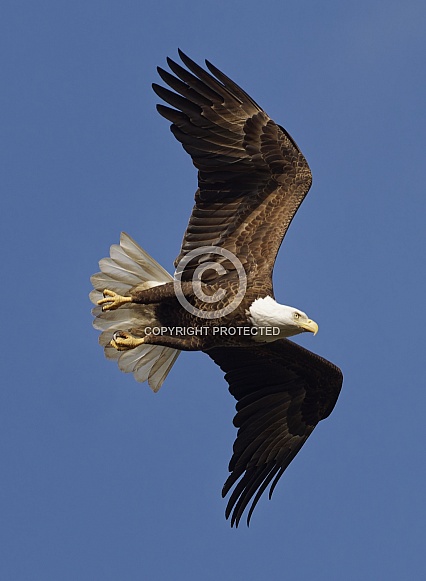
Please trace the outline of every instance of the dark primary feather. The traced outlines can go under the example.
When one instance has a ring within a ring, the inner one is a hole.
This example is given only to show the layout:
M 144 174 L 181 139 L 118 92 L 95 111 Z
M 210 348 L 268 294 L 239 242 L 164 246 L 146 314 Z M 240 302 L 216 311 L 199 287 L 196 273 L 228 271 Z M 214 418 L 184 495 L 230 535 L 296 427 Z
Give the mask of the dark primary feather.
M 172 123 L 171 130 L 189 154 L 198 170 L 198 188 L 195 198 L 195 204 L 176 264 L 189 252 L 201 246 L 220 246 L 236 254 L 248 272 L 271 276 L 276 254 L 292 219 L 310 187 L 311 175 L 308 164 L 292 138 L 265 113 L 246 92 L 215 67 L 206 61 L 209 72 L 203 69 L 180 51 L 179 55 L 187 69 L 170 59 L 167 62 L 173 74 L 159 68 L 160 77 L 171 89 L 154 84 L 153 88 L 160 98 L 172 107 L 158 105 L 158 112 Z M 188 268 L 186 278 L 191 279 L 192 271 Z
M 269 497 L 280 477 L 306 441 L 318 422 L 330 414 L 337 400 L 342 384 L 342 372 L 331 363 L 290 341 L 284 339 L 272 343 L 230 348 L 220 347 L 205 351 L 223 369 L 231 393 L 237 401 L 234 423 L 238 430 L 229 467 L 230 474 L 223 488 L 223 496 L 227 495 L 235 485 L 228 502 L 226 513 L 227 518 L 231 515 L 231 524 L 237 526 L 248 504 L 252 502 L 247 519 L 248 524 L 254 508 L 265 489 L 272 482 Z

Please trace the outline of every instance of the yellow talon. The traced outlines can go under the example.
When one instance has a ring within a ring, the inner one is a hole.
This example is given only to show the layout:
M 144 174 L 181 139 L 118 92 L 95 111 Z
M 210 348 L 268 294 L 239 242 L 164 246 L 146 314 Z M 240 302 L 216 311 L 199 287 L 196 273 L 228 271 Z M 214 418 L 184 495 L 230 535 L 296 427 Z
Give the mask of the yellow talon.
M 144 343 L 144 338 L 138 338 L 133 336 L 129 333 L 122 331 L 118 331 L 114 333 L 114 334 L 112 339 L 110 343 L 111 346 L 120 351 L 129 350 L 134 348 Z
M 108 289 L 104 289 L 103 294 L 104 298 L 99 300 L 97 304 L 102 307 L 102 311 L 114 310 L 127 303 L 131 303 L 133 298 L 129 297 L 122 296 Z

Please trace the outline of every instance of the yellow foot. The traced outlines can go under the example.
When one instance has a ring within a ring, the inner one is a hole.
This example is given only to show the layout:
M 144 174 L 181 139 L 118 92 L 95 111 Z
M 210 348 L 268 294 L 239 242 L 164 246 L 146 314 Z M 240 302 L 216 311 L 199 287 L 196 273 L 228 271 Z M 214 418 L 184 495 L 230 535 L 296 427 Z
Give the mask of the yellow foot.
M 104 298 L 99 300 L 97 303 L 100 306 L 102 306 L 102 311 L 114 310 L 127 303 L 131 303 L 133 298 L 129 297 L 122 296 L 108 289 L 104 289 L 103 294 Z
M 111 346 L 120 351 L 129 350 L 134 348 L 144 343 L 144 338 L 138 338 L 131 335 L 131 334 L 124 331 L 118 331 L 114 333 L 114 334 L 112 339 L 110 343 Z

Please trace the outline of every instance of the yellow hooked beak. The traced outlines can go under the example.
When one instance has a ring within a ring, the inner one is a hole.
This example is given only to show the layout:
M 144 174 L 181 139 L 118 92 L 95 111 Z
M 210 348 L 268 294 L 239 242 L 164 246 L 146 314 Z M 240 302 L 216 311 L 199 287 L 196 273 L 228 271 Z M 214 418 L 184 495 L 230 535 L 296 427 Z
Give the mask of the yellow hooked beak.
M 315 336 L 318 331 L 318 324 L 314 321 L 309 319 L 308 321 L 304 321 L 300 323 L 300 327 L 301 327 L 306 331 L 312 332 Z

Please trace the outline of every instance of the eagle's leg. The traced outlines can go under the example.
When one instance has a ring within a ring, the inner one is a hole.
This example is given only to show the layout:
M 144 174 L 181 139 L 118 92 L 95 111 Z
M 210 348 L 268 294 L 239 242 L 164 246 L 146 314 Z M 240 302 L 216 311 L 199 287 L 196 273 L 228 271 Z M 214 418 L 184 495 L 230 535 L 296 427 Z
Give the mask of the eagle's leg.
M 104 298 L 97 301 L 97 304 L 102 307 L 102 311 L 114 310 L 125 304 L 132 302 L 132 297 L 128 296 L 128 297 L 120 295 L 106 288 L 103 292 L 103 296 Z
M 114 310 L 126 304 L 134 303 L 139 304 L 148 304 L 159 303 L 166 299 L 175 298 L 175 290 L 174 283 L 170 282 L 146 289 L 141 290 L 135 289 L 129 292 L 129 296 L 122 296 L 109 289 L 104 289 L 103 294 L 104 298 L 99 300 L 97 304 L 102 307 L 102 311 Z M 192 293 L 192 283 L 185 282 L 181 284 L 180 291 L 186 296 L 190 296 Z
M 137 287 L 133 290 L 130 293 L 133 302 L 139 304 L 147 304 L 160 303 L 165 300 L 176 298 L 175 284 L 172 280 L 171 282 L 155 286 L 148 289 L 139 290 Z M 194 294 L 192 282 L 186 281 L 180 284 L 179 291 L 182 294 L 186 297 L 188 297 Z
M 136 337 L 125 331 L 116 331 L 110 343 L 111 346 L 120 351 L 129 350 L 143 344 L 146 345 L 157 345 L 187 351 L 194 351 L 201 350 L 203 346 L 203 342 L 200 336 L 179 336 L 147 334 L 144 338 Z
M 111 341 L 110 345 L 119 351 L 129 350 L 134 348 L 144 343 L 144 338 L 136 337 L 127 332 L 122 331 L 115 332 Z
M 202 349 L 204 343 L 203 338 L 199 335 L 177 335 L 179 336 L 161 334 L 157 335 L 151 334 L 147 334 L 143 341 L 144 344 L 157 345 L 185 351 L 197 351 Z

